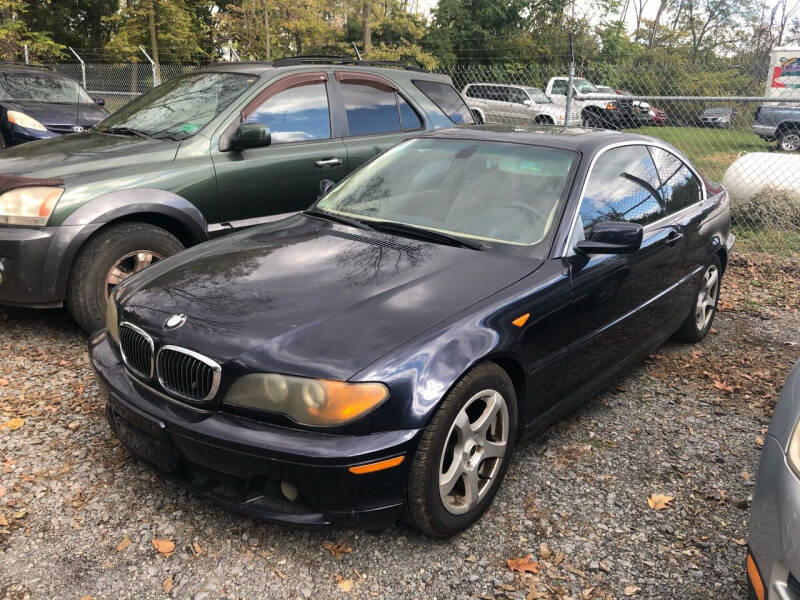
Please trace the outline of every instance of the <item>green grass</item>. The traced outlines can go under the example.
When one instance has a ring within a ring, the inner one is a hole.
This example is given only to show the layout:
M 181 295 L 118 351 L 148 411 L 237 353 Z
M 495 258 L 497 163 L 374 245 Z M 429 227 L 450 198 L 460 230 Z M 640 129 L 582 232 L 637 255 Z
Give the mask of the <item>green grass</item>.
M 800 254 L 800 232 L 771 229 L 758 230 L 742 227 L 734 227 L 734 231 L 737 237 L 737 251 L 766 251 L 781 258 L 794 258 Z
M 763 140 L 748 130 L 736 129 L 722 129 L 691 127 L 649 127 L 634 129 L 629 131 L 658 138 L 680 149 L 705 176 L 714 181 L 720 182 L 728 166 L 742 153 L 764 151 L 768 151 L 774 144 Z

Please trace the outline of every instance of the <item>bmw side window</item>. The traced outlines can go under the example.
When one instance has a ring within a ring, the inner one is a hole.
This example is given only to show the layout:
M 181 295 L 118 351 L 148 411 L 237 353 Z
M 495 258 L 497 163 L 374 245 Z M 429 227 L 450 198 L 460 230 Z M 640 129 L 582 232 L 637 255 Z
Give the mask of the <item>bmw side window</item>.
M 659 175 L 661 183 L 659 191 L 666 204 L 667 215 L 675 213 L 702 200 L 702 193 L 699 181 L 685 163 L 673 154 L 660 148 L 652 146 L 649 149 Z
M 326 84 L 322 82 L 315 82 L 285 89 L 266 99 L 244 122 L 261 123 L 271 130 L 271 144 L 327 139 L 331 137 L 330 117 Z
M 413 80 L 414 85 L 421 91 L 441 110 L 446 114 L 453 123 L 460 124 L 474 124 L 475 122 L 471 112 L 457 91 L 449 84 L 442 82 L 423 80 Z
M 607 221 L 621 221 L 637 223 L 644 226 L 666 216 L 664 202 L 657 191 L 660 183 L 655 166 L 646 147 L 641 145 L 633 145 L 610 149 L 601 155 L 595 163 L 586 186 L 579 213 L 584 231 L 587 236 L 593 225 Z

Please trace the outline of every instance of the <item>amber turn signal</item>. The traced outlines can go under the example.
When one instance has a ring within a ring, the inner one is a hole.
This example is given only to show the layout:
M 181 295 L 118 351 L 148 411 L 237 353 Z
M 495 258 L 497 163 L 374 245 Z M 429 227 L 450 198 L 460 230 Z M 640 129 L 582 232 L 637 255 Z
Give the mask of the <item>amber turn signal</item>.
M 372 463 L 350 467 L 348 470 L 352 473 L 360 475 L 387 469 L 400 465 L 404 460 L 404 456 L 403 455 Z
M 512 321 L 512 324 L 516 326 L 517 327 L 521 327 L 525 325 L 525 324 L 528 320 L 530 316 L 530 313 L 525 313 Z
M 765 596 L 764 586 L 757 568 L 753 559 L 749 552 L 747 555 L 747 574 L 752 586 L 758 600 L 764 600 Z

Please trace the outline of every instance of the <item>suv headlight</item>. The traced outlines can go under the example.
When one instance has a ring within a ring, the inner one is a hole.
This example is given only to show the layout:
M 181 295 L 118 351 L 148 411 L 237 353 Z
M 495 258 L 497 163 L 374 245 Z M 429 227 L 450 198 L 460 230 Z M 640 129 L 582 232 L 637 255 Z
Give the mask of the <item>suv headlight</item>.
M 298 423 L 313 426 L 330 426 L 339 425 L 352 421 L 378 406 L 388 395 L 388 389 L 381 383 L 351 383 L 339 381 L 315 379 L 269 373 L 244 375 L 232 385 L 224 400 L 226 404 L 248 408 L 260 411 L 284 414 Z
M 59 187 L 22 187 L 7 191 L 0 196 L 0 224 L 45 226 L 64 190 Z
M 106 327 L 109 336 L 118 346 L 119 344 L 118 310 L 113 292 L 109 297 L 107 304 L 106 317 Z
M 9 110 L 7 113 L 7 120 L 12 123 L 24 128 L 40 131 L 46 131 L 46 127 L 32 117 L 19 111 Z

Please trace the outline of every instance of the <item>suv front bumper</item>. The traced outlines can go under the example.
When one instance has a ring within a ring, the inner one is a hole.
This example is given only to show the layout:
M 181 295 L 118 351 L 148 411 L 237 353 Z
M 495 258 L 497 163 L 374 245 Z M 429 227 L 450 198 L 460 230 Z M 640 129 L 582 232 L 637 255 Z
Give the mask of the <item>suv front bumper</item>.
M 43 288 L 42 276 L 48 250 L 58 228 L 33 228 L 8 226 L 0 228 L 0 303 L 5 304 L 38 307 L 59 306 L 61 301 L 46 297 Z
M 97 381 L 107 400 L 107 414 L 112 429 L 123 444 L 135 455 L 143 459 L 164 476 L 197 495 L 222 506 L 264 519 L 296 525 L 377 528 L 393 523 L 400 516 L 409 464 L 417 443 L 419 430 L 404 430 L 377 432 L 369 435 L 334 435 L 280 427 L 218 411 L 201 411 L 156 393 L 129 377 L 105 330 L 90 336 L 89 357 Z M 398 466 L 364 474 L 353 474 L 349 468 L 403 455 L 405 459 Z M 295 500 L 289 500 L 283 491 L 287 485 L 299 492 Z

